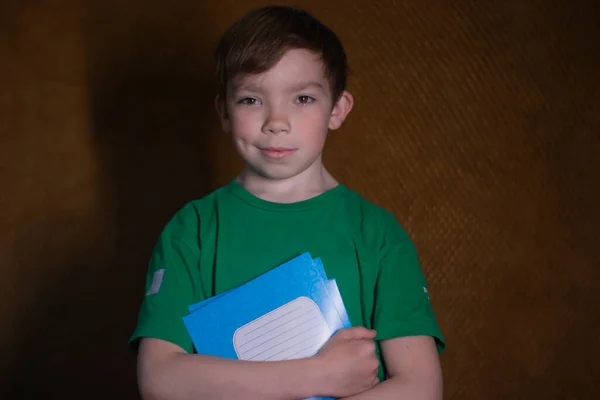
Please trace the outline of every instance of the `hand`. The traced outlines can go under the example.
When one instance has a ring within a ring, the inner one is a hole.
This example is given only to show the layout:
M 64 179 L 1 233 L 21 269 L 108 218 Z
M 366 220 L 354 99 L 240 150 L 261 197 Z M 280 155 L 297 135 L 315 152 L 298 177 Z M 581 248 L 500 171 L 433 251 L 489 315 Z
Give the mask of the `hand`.
M 314 357 L 321 360 L 324 396 L 339 398 L 347 397 L 370 389 L 378 383 L 378 374 L 379 362 L 376 356 L 374 339 L 376 335 L 375 331 L 362 327 L 353 327 L 346 329 L 341 329 L 328 341 Z

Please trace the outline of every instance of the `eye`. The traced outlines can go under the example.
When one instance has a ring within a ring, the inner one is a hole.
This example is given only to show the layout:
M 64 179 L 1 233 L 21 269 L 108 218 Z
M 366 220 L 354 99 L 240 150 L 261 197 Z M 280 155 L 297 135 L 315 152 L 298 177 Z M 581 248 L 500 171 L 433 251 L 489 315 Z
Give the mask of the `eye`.
M 254 98 L 246 97 L 248 98 L 243 98 L 238 101 L 238 104 L 246 105 L 250 106 L 259 104 L 259 100 Z
M 297 97 L 297 102 L 301 104 L 309 104 L 314 102 L 315 100 L 313 97 L 305 95 L 304 95 Z

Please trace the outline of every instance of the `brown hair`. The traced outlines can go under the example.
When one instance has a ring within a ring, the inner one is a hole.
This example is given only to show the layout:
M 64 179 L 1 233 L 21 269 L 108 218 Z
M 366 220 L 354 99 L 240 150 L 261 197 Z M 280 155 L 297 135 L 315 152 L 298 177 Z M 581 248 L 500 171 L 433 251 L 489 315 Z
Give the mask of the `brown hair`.
M 335 33 L 306 11 L 297 8 L 282 6 L 268 6 L 251 10 L 228 29 L 221 38 L 216 49 L 216 70 L 220 95 L 225 96 L 228 81 L 241 74 L 257 74 L 267 71 L 277 63 L 288 49 L 306 49 L 314 52 L 320 56 L 323 63 L 324 71 L 329 80 L 333 101 L 337 100 L 345 89 L 348 71 L 347 58 L 341 42 Z

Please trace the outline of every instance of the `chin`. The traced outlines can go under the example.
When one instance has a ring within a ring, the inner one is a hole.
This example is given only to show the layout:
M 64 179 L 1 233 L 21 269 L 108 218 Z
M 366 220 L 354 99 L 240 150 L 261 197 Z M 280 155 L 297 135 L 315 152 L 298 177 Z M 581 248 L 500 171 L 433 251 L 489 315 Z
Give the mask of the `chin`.
M 262 168 L 252 168 L 252 171 L 258 175 L 266 179 L 273 180 L 285 180 L 296 176 L 302 173 L 306 169 L 298 168 Z
M 284 180 L 293 178 L 306 172 L 314 165 L 316 160 L 302 160 L 302 162 L 297 162 L 301 160 L 290 160 L 286 163 L 277 164 L 277 163 L 262 162 L 262 160 L 249 157 L 244 159 L 246 167 L 251 173 L 263 178 L 271 180 Z
M 296 176 L 300 174 L 302 172 L 280 172 L 264 171 L 260 171 L 260 176 L 267 179 L 272 180 L 284 180 L 295 177 Z

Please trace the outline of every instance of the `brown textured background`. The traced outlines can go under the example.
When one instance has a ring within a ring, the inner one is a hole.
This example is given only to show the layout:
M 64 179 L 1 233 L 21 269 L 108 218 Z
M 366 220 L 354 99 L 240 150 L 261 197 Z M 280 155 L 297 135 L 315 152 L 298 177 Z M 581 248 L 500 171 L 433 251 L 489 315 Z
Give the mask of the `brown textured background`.
M 394 211 L 415 240 L 430 282 L 432 299 L 449 346 L 443 360 L 447 399 L 595 399 L 600 375 L 598 303 L 600 211 L 600 12 L 592 0 L 421 1 L 313 0 L 282 3 L 304 5 L 337 31 L 346 45 L 354 71 L 349 85 L 356 97 L 356 108 L 343 129 L 332 134 L 325 156 L 332 172 L 349 186 Z M 220 33 L 248 8 L 263 1 L 15 1 L 0 2 L 0 241 L 1 399 L 53 399 L 77 397 L 92 399 L 131 399 L 136 397 L 134 362 L 126 347 L 142 293 L 146 263 L 159 230 L 178 207 L 228 181 L 241 165 L 218 127 L 212 107 L 212 50 Z

